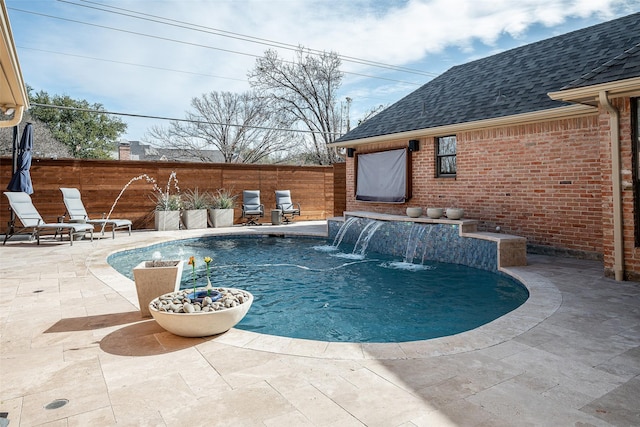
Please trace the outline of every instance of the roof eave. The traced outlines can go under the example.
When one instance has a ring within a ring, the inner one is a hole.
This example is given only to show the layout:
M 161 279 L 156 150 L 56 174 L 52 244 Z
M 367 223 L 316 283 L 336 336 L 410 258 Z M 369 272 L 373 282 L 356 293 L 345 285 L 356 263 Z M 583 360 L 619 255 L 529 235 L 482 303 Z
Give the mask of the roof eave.
M 385 142 L 391 140 L 414 139 L 427 137 L 451 135 L 459 132 L 525 124 L 529 123 L 545 121 L 553 119 L 560 119 L 588 115 L 597 113 L 597 108 L 589 105 L 584 105 L 578 104 L 509 116 L 442 126 L 396 133 L 332 143 L 331 146 L 336 147 L 354 147 L 360 145 Z
M 24 111 L 29 108 L 28 92 L 24 83 L 13 38 L 7 11 L 4 1 L 0 1 L 1 10 L 0 19 L 0 34 L 2 38 L 0 42 L 0 108 L 4 109 L 0 113 L 0 127 L 10 127 L 19 123 L 22 119 Z M 1 118 L 6 117 L 2 112 L 10 108 L 15 109 L 13 115 L 10 119 L 4 120 Z
M 637 77 L 628 79 L 605 83 L 582 87 L 563 90 L 547 93 L 551 99 L 559 101 L 573 102 L 594 105 L 598 105 L 598 94 L 602 91 L 606 91 L 611 97 L 630 96 L 635 96 L 640 95 L 640 77 Z

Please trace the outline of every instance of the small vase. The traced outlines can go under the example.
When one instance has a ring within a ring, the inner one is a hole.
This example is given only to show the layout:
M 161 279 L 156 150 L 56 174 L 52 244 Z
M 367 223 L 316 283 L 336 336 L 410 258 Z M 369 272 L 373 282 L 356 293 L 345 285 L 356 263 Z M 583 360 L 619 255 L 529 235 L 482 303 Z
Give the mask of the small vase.
M 427 208 L 427 215 L 429 218 L 436 219 L 440 218 L 443 216 L 444 210 L 441 208 Z
M 201 302 L 207 297 L 211 298 L 212 303 L 213 302 L 218 300 L 223 296 L 219 291 L 207 288 L 208 289 L 204 289 L 196 290 L 196 292 L 191 292 L 187 294 L 187 298 L 194 302 Z
M 421 216 L 422 214 L 422 208 L 420 207 L 407 207 L 406 210 L 407 217 L 408 216 L 412 218 L 417 218 Z
M 448 219 L 457 220 L 463 217 L 464 213 L 464 210 L 460 208 L 447 208 L 446 211 L 446 215 Z

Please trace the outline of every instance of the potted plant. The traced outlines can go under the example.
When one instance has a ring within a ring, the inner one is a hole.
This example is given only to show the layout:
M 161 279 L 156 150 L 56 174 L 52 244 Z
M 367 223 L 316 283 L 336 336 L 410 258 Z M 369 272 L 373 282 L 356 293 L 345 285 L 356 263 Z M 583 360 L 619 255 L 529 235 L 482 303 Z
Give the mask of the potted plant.
M 234 211 L 237 195 L 233 195 L 233 190 L 219 189 L 216 194 L 213 195 L 209 211 L 211 222 L 213 227 L 232 227 L 234 220 Z
M 187 190 L 184 195 L 183 210 L 182 218 L 184 224 L 187 229 L 199 229 L 207 227 L 207 210 L 211 203 L 211 195 L 207 192 L 200 192 L 197 187 L 193 190 Z
M 182 206 L 181 196 L 179 194 L 159 193 L 154 193 L 156 201 L 155 216 L 155 227 L 157 231 L 174 230 L 178 230 L 180 223 L 180 210 Z

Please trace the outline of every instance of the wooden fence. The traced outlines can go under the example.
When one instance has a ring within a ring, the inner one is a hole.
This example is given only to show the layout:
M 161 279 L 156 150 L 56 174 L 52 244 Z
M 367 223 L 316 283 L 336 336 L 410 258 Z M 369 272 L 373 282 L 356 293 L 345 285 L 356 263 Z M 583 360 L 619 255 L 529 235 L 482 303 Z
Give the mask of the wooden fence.
M 344 163 L 328 166 L 295 166 L 195 163 L 120 161 L 34 159 L 31 170 L 34 192 L 31 196 L 35 206 L 46 221 L 51 222 L 64 213 L 65 209 L 59 187 L 74 187 L 80 190 L 84 204 L 90 216 L 100 218 L 103 213 L 108 213 L 124 187 L 134 178 L 115 205 L 110 218 L 127 218 L 133 221 L 134 229 L 146 229 L 153 228 L 155 204 L 153 200 L 154 184 L 147 181 L 143 174 L 154 180 L 157 186 L 164 189 L 172 172 L 176 172 L 177 184 L 181 191 L 197 188 L 201 191 L 215 192 L 219 189 L 231 189 L 238 197 L 235 212 L 235 223 L 241 223 L 242 190 L 261 190 L 261 200 L 265 207 L 265 222 L 270 222 L 270 210 L 275 208 L 275 190 L 291 190 L 293 201 L 301 204 L 301 220 L 318 220 L 341 215 L 346 208 L 346 169 Z M 0 157 L 0 176 L 3 192 L 11 178 L 12 159 Z M 3 195 L 0 201 L 0 223 L 3 229 L 9 220 L 10 212 L 7 200 Z

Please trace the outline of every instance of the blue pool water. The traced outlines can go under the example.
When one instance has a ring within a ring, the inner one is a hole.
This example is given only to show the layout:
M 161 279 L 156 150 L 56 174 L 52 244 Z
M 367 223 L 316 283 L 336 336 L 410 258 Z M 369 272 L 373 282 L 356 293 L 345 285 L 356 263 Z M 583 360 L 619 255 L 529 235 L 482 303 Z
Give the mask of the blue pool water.
M 352 254 L 353 247 L 341 244 L 338 251 L 323 239 L 294 237 L 218 237 L 182 240 L 114 254 L 107 261 L 121 273 L 132 279 L 132 270 L 139 262 L 152 259 L 154 253 L 161 252 L 163 259 L 184 259 L 185 263 L 182 286 L 191 287 L 191 266 L 185 264 L 190 256 L 195 256 L 198 286 L 206 285 L 204 256 L 212 257 L 210 278 L 213 286 L 242 288 L 252 293 L 255 299 L 249 312 L 236 328 L 272 335 L 327 341 L 352 342 L 404 342 L 452 335 L 481 326 L 517 308 L 529 297 L 526 288 L 507 276 L 459 265 L 433 262 L 423 264 L 406 264 L 400 259 L 376 253 L 366 253 L 364 257 Z

